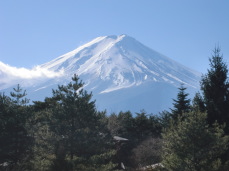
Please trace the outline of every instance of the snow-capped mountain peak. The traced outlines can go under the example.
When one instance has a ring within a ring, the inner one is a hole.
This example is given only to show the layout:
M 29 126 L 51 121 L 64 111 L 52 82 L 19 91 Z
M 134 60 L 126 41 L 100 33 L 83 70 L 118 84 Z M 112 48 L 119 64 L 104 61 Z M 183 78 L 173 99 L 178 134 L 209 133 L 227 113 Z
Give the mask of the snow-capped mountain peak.
M 28 84 L 23 85 L 33 97 L 44 96 L 48 96 L 47 91 L 51 96 L 51 89 L 63 84 L 70 82 L 73 75 L 76 74 L 82 79 L 85 84 L 85 89 L 93 92 L 94 97 L 97 101 L 98 108 L 112 111 L 123 110 L 138 110 L 143 109 L 147 110 L 158 111 L 166 106 L 168 107 L 168 102 L 165 101 L 165 97 L 171 104 L 171 99 L 174 98 L 175 90 L 179 87 L 181 83 L 188 87 L 192 92 L 196 91 L 199 85 L 200 74 L 149 48 L 130 36 L 124 35 L 114 36 L 104 36 L 96 38 L 72 51 L 44 64 L 37 66 L 39 69 L 53 73 L 59 73 L 55 77 L 43 79 L 30 79 Z M 154 105 L 148 103 L 153 101 Z M 27 89 L 26 85 L 30 85 Z
M 61 69 L 70 76 L 76 73 L 78 75 L 89 85 L 100 80 L 106 82 L 106 86 L 98 93 L 104 93 L 133 86 L 137 86 L 147 81 L 158 82 L 164 82 L 176 85 L 176 86 L 182 83 L 193 87 L 197 87 L 196 82 L 199 74 L 185 67 L 149 48 L 145 46 L 133 38 L 126 35 L 121 35 L 119 36 L 107 36 L 99 37 L 89 42 L 66 54 L 59 57 L 48 63 L 41 65 L 42 68 L 48 69 L 54 71 L 58 71 Z
M 94 55 L 98 54 L 107 49 L 111 46 L 126 36 L 124 35 L 121 36 L 106 36 L 98 37 L 87 43 L 79 47 L 74 50 L 59 57 L 47 63 L 42 65 L 42 67 L 49 69 L 56 70 L 61 66 L 61 67 L 65 68 L 68 66 L 62 64 L 67 61 L 76 62 L 81 59 L 86 53 L 86 52 L 91 50 L 90 54 L 91 53 Z M 77 54 L 81 53 L 81 56 Z M 71 60 L 76 59 L 73 61 Z M 78 60 L 77 59 L 78 57 Z

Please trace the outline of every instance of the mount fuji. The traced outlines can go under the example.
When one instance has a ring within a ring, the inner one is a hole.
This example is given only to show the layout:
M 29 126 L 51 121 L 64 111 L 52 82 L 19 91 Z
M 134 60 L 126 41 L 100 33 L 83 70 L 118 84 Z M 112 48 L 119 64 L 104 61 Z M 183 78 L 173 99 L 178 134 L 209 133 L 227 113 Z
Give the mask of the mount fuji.
M 52 89 L 56 89 L 58 84 L 61 85 L 69 83 L 73 75 L 77 74 L 81 80 L 85 83 L 84 89 L 93 93 L 93 99 L 96 99 L 96 105 L 98 110 L 107 110 L 109 113 L 129 110 L 133 112 L 138 112 L 143 109 L 147 112 L 156 113 L 172 107 L 172 99 L 175 98 L 179 88 L 182 83 L 187 88 L 187 92 L 192 96 L 199 88 L 200 73 L 188 68 L 165 56 L 145 46 L 133 38 L 126 35 L 118 36 L 105 36 L 96 38 L 72 51 L 44 64 L 37 66 L 35 70 L 40 70 L 44 72 L 38 77 L 32 76 L 27 79 L 15 76 L 11 81 L 11 85 L 6 82 L 0 84 L 1 91 L 8 91 L 15 82 L 14 88 L 17 83 L 27 90 L 28 96 L 31 100 L 44 100 L 45 97 L 51 96 Z M 7 75 L 0 65 L 0 78 L 7 77 Z M 46 72 L 52 73 L 51 78 L 45 75 Z

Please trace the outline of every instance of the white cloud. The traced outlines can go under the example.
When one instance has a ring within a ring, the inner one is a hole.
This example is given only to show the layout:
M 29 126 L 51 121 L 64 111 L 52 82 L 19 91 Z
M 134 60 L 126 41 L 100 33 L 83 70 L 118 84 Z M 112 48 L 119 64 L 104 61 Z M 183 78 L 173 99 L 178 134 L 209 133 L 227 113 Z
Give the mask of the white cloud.
M 38 66 L 37 66 L 30 70 L 25 68 L 19 68 L 13 67 L 3 63 L 0 60 L 0 72 L 2 72 L 8 75 L 8 76 L 19 77 L 17 78 L 27 79 L 38 78 L 42 78 L 46 77 L 49 78 L 58 77 L 63 75 L 63 70 L 59 72 L 56 72 L 50 71 L 46 69 L 41 68 Z
M 9 65 L 5 64 L 0 61 L 0 88 L 4 88 L 12 85 L 13 84 L 20 82 L 25 82 L 29 81 L 30 82 L 34 82 L 31 80 L 41 80 L 49 78 L 53 78 L 63 76 L 64 72 L 63 70 L 62 70 L 58 72 L 51 71 L 47 69 L 42 68 L 38 66 L 37 66 L 32 69 L 21 68 L 13 67 Z

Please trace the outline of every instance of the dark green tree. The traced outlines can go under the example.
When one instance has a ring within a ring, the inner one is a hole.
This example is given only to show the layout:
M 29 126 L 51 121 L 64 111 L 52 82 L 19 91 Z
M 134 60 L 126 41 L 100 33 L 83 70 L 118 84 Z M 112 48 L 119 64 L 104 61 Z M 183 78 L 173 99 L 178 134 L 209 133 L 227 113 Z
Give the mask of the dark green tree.
M 109 133 L 107 126 L 104 122 L 105 112 L 97 112 L 95 106 L 95 101 L 91 101 L 92 93 L 88 94 L 83 88 L 83 84 L 75 74 L 71 82 L 67 85 L 58 86 L 58 90 L 53 90 L 53 95 L 52 100 L 48 100 L 51 102 L 56 101 L 56 103 L 52 110 L 53 116 L 51 125 L 51 129 L 57 137 L 56 148 L 55 155 L 56 153 L 56 160 L 54 163 L 53 170 L 86 170 L 87 167 L 90 170 L 95 170 L 96 168 L 102 170 L 103 168 L 110 169 L 116 165 L 111 164 L 111 159 L 114 154 L 114 149 L 113 151 L 111 147 L 112 143 L 112 138 Z
M 229 141 L 229 137 L 224 134 L 224 129 L 216 123 L 211 127 L 207 124 L 206 117 L 207 117 L 206 113 L 202 113 L 197 111 L 193 111 L 189 113 L 183 113 L 184 118 L 178 117 L 177 123 L 173 122 L 169 128 L 165 130 L 162 135 L 163 139 L 163 164 L 167 170 L 171 170 L 194 171 L 221 171 L 223 167 L 220 158 L 221 154 L 226 150 Z
M 7 168 L 11 168 L 13 170 L 26 170 L 26 165 L 29 159 L 31 153 L 30 149 L 32 144 L 33 137 L 28 133 L 27 120 L 30 116 L 29 113 L 29 109 L 27 105 L 28 101 L 25 97 L 26 96 L 26 92 L 22 90 L 22 88 L 18 85 L 14 90 L 11 94 L 12 98 L 1 95 L 1 113 L 0 111 L 1 119 L 1 133 L 0 148 L 3 148 L 0 150 L 1 162 L 7 163 Z
M 195 110 L 199 110 L 201 112 L 205 112 L 206 110 L 206 109 L 205 105 L 204 100 L 200 93 L 198 93 L 200 92 L 196 93 L 193 99 L 192 104 L 192 108 Z
M 135 136 L 138 141 L 138 142 L 142 141 L 147 138 L 151 135 L 150 124 L 151 124 L 149 118 L 146 113 L 145 111 L 141 111 L 140 113 L 136 113 L 136 117 L 134 119 L 135 135 Z
M 117 136 L 124 137 L 128 139 L 133 137 L 135 135 L 133 135 L 135 131 L 134 123 L 134 119 L 131 112 L 130 111 L 124 112 L 120 111 L 118 115 L 114 114 L 114 113 L 109 116 L 108 119 L 108 128 L 109 130 L 112 134 L 112 136 Z
M 128 139 L 128 141 L 118 142 L 117 143 L 117 155 L 116 155 L 118 163 L 124 163 L 125 166 L 133 168 L 137 168 L 136 164 L 137 164 L 134 156 L 136 156 L 135 153 L 137 153 L 141 151 L 142 150 L 141 145 L 143 141 L 147 141 L 153 137 L 153 139 L 159 137 L 162 129 L 162 124 L 160 118 L 154 115 L 149 115 L 143 110 L 138 113 L 137 112 L 135 117 L 134 118 L 130 111 L 125 112 L 121 112 L 120 111 L 118 115 L 114 114 L 111 114 L 108 118 L 108 127 L 114 136 L 117 136 Z M 152 147 L 147 147 L 150 148 Z M 145 147 L 144 150 L 146 149 Z M 138 159 L 139 161 L 139 156 Z
M 178 117 L 179 116 L 183 114 L 181 113 L 189 112 L 191 108 L 190 101 L 192 100 L 188 99 L 188 97 L 189 94 L 184 91 L 188 88 L 185 88 L 183 84 L 180 84 L 182 85 L 179 88 L 178 87 L 179 91 L 177 95 L 177 99 L 173 99 L 174 103 L 173 104 L 173 109 L 171 109 L 172 117 L 172 118 L 176 120 Z
M 159 112 L 159 117 L 158 118 L 160 126 L 161 124 L 161 129 L 166 128 L 168 128 L 171 122 L 172 118 L 172 114 L 168 111 L 164 110 L 165 111 Z
M 10 94 L 13 99 L 14 104 L 18 106 L 24 106 L 29 103 L 29 99 L 26 98 L 27 92 L 26 94 L 26 90 L 23 90 L 19 84 L 18 84 L 16 88 L 13 88 L 14 91 L 10 93 Z
M 136 141 L 135 133 L 134 120 L 132 113 L 130 111 L 124 112 L 120 111 L 117 115 L 115 114 L 114 113 L 109 116 L 108 117 L 108 128 L 112 134 L 112 136 L 116 136 L 128 139 L 128 141 L 119 141 L 117 140 L 115 146 L 116 144 L 116 151 L 115 162 L 119 164 L 119 168 L 121 168 L 121 163 L 123 163 L 126 167 L 130 167 L 131 166 L 131 162 L 130 155 L 131 155 L 130 151 L 134 148 Z
M 56 141 L 56 137 L 53 131 L 51 131 L 50 126 L 52 118 L 52 113 L 49 108 L 45 108 L 37 110 L 36 108 L 38 108 L 39 104 L 36 104 L 39 102 L 36 102 L 33 107 L 33 117 L 30 121 L 30 128 L 29 132 L 34 136 L 34 140 L 32 149 L 33 155 L 31 156 L 30 163 L 31 169 L 29 170 L 39 171 L 50 170 L 51 164 L 52 166 L 52 162 L 55 158 L 54 151 L 54 145 Z
M 213 56 L 209 59 L 210 63 L 210 70 L 209 68 L 207 74 L 203 75 L 200 83 L 203 94 L 207 112 L 208 116 L 208 120 L 209 124 L 212 124 L 217 120 L 219 124 L 227 123 L 227 127 L 229 124 L 229 88 L 228 75 L 228 71 L 226 63 L 223 61 L 223 57 L 220 52 L 220 48 L 216 47 L 213 52 Z
M 150 115 L 148 119 L 149 119 L 149 126 L 150 132 L 150 136 L 156 138 L 156 137 L 160 137 L 161 135 L 162 130 L 164 126 L 162 122 L 166 122 L 161 120 L 163 120 L 162 115 L 161 116 L 157 115 L 152 115 L 154 114 Z
M 12 162 L 12 160 L 9 154 L 13 151 L 12 147 L 11 146 L 12 137 L 11 137 L 9 128 L 12 124 L 10 123 L 12 111 L 11 113 L 12 100 L 9 97 L 4 94 L 1 93 L 0 96 L 0 163 L 2 164 L 6 162 L 7 163 Z

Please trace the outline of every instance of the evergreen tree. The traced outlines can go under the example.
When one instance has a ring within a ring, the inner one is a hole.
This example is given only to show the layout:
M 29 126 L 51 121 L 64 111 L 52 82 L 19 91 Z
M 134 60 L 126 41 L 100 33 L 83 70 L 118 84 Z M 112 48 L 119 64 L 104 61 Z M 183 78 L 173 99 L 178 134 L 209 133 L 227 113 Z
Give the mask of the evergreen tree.
M 136 168 L 136 160 L 132 157 L 134 157 L 136 153 L 140 152 L 142 149 L 140 144 L 144 141 L 151 139 L 151 137 L 155 138 L 160 136 L 162 126 L 160 118 L 154 115 L 147 115 L 145 111 L 143 109 L 142 111 L 138 113 L 137 112 L 135 117 L 132 116 L 131 112 L 127 111 L 128 112 L 121 112 L 120 111 L 118 115 L 114 114 L 111 114 L 108 118 L 108 127 L 113 134 L 113 136 L 119 136 L 128 139 L 128 141 L 121 142 L 117 142 L 116 144 L 117 148 L 117 152 L 116 159 L 118 163 L 124 163 L 124 165 L 130 168 Z M 140 160 L 139 158 L 138 156 L 138 160 Z M 145 147 L 144 150 L 146 149 Z
M 136 143 L 135 130 L 134 123 L 134 119 L 131 112 L 127 111 L 128 112 L 122 112 L 122 111 L 117 115 L 113 113 L 108 118 L 108 127 L 113 136 L 118 136 L 127 139 L 131 141 L 127 141 L 121 142 L 123 141 L 117 141 L 116 144 L 116 153 L 117 151 L 115 158 L 116 163 L 119 163 L 121 169 L 121 163 L 124 163 L 125 166 L 131 166 L 131 162 L 130 157 L 131 153 L 130 152 L 134 147 Z
M 95 168 L 103 168 L 112 167 L 116 166 L 110 162 L 114 152 L 111 148 L 112 138 L 109 133 L 107 128 L 101 120 L 104 120 L 105 114 L 100 112 L 97 112 L 95 106 L 95 101 L 91 101 L 92 93 L 88 94 L 87 91 L 83 90 L 83 84 L 75 74 L 71 82 L 67 85 L 58 86 L 58 90 L 53 90 L 53 99 L 57 102 L 55 106 L 53 106 L 52 112 L 53 116 L 51 126 L 51 130 L 55 133 L 57 137 L 56 150 L 56 160 L 53 166 L 53 170 L 86 170 L 86 168 L 91 168 L 88 170 L 95 170 Z
M 13 103 L 14 101 L 15 105 L 20 106 L 24 106 L 29 103 L 29 99 L 25 98 L 26 94 L 27 96 L 26 90 L 23 90 L 19 84 L 18 84 L 16 88 L 13 88 L 14 91 L 10 93 L 10 94 L 13 99 Z
M 188 88 L 186 88 L 184 87 L 182 83 L 179 89 L 178 87 L 179 91 L 177 95 L 177 99 L 173 99 L 174 103 L 173 104 L 173 109 L 171 109 L 172 114 L 172 118 L 176 120 L 178 117 L 179 116 L 183 114 L 181 113 L 189 112 L 191 108 L 190 102 L 191 100 L 186 97 L 189 95 L 189 94 L 184 91 Z
M 10 163 L 12 159 L 10 159 L 12 158 L 8 155 L 12 152 L 11 143 L 12 138 L 10 134 L 9 127 L 11 126 L 10 122 L 11 118 L 11 111 L 12 101 L 9 97 L 4 94 L 0 93 L 0 163 L 2 164 L 6 162 L 6 163 Z
M 18 85 L 11 94 L 12 98 L 1 95 L 1 113 L 0 111 L 1 119 L 1 131 L 0 148 L 4 148 L 0 150 L 1 162 L 7 162 L 7 167 L 15 170 L 21 170 L 19 169 L 25 170 L 25 166 L 29 159 L 30 155 L 30 148 L 32 144 L 32 140 L 33 140 L 32 136 L 28 133 L 27 120 L 29 117 L 29 108 L 25 105 L 28 103 L 28 99 L 24 98 L 26 96 L 26 92 L 22 90 L 20 86 Z
M 118 116 L 114 113 L 112 113 L 112 115 L 111 113 L 109 117 L 108 115 L 108 128 L 112 136 L 121 136 L 119 135 L 120 129 L 122 129 L 121 126 L 120 121 L 119 123 Z
M 205 105 L 204 100 L 200 94 L 199 92 L 197 93 L 196 93 L 193 99 L 192 104 L 192 108 L 196 110 L 199 110 L 201 112 L 205 112 L 206 110 L 206 109 Z
M 184 113 L 185 117 L 179 117 L 176 124 L 173 123 L 168 129 L 164 130 L 163 135 L 163 164 L 167 170 L 171 170 L 194 171 L 212 171 L 214 170 L 221 171 L 222 165 L 221 167 L 220 155 L 226 150 L 229 141 L 229 137 L 224 135 L 223 128 L 218 125 L 217 123 L 213 124 L 213 127 L 209 127 L 206 120 L 206 114 L 196 111 L 188 113 Z
M 51 164 L 52 166 L 52 162 L 55 158 L 54 153 L 54 146 L 56 139 L 55 134 L 50 129 L 50 125 L 52 117 L 52 114 L 48 108 L 45 108 L 37 110 L 36 108 L 39 108 L 37 103 L 36 101 L 33 107 L 33 117 L 31 120 L 30 131 L 29 131 L 34 137 L 34 141 L 32 151 L 33 149 L 33 154 L 31 157 L 30 163 L 31 167 L 31 170 L 37 171 L 41 171 L 50 170 Z
M 169 112 L 165 110 L 161 112 L 159 112 L 159 116 L 158 120 L 160 125 L 161 125 L 161 129 L 166 128 L 168 128 L 171 122 L 172 118 L 172 114 Z M 160 132 L 161 134 L 161 131 Z
M 215 48 L 213 52 L 212 58 L 210 58 L 210 70 L 209 68 L 207 74 L 203 76 L 201 82 L 200 81 L 201 87 L 201 89 L 203 93 L 205 103 L 208 116 L 208 120 L 209 124 L 212 124 L 217 120 L 220 124 L 227 123 L 227 127 L 229 124 L 229 88 L 228 75 L 228 71 L 226 63 L 223 61 L 223 57 L 220 53 L 220 48 Z
M 136 129 L 135 131 L 134 123 L 134 119 L 131 112 L 130 111 L 124 112 L 120 111 L 118 115 L 114 114 L 114 113 L 109 116 L 108 119 L 108 128 L 109 130 L 112 134 L 112 136 L 118 136 L 123 137 L 128 139 L 132 139 L 135 135 L 134 136 Z
M 151 135 L 150 125 L 150 121 L 145 111 L 141 111 L 141 113 L 136 113 L 136 117 L 134 119 L 135 123 L 134 121 L 135 131 L 135 137 L 138 141 L 138 142 L 142 141 L 147 138 Z
M 164 121 L 162 121 L 162 117 L 158 115 L 150 115 L 148 119 L 149 119 L 149 126 L 150 132 L 150 136 L 155 137 L 160 137 L 161 135 L 162 130 L 163 126 L 164 126 L 162 122 L 166 122 Z

